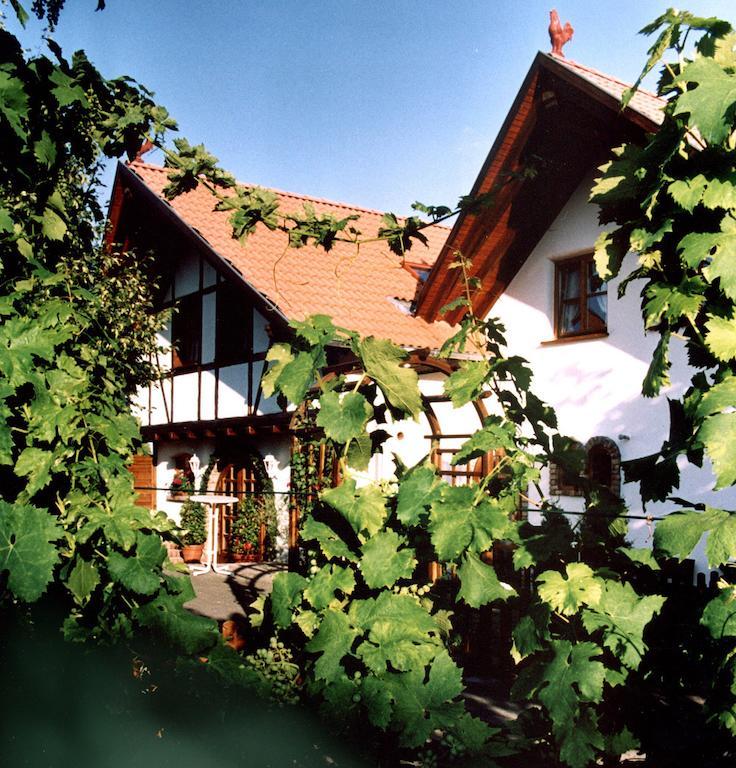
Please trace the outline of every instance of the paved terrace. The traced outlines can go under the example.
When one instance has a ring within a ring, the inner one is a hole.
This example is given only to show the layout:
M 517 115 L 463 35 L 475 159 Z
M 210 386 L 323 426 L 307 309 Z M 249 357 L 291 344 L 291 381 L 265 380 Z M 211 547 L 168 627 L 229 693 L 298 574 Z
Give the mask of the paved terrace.
M 247 608 L 260 593 L 271 591 L 273 578 L 275 574 L 286 570 L 286 565 L 279 563 L 264 562 L 260 563 L 228 564 L 230 574 L 219 574 L 212 572 L 192 577 L 192 583 L 196 593 L 196 598 L 185 605 L 193 613 L 220 621 L 231 620 L 241 621 L 247 614 Z

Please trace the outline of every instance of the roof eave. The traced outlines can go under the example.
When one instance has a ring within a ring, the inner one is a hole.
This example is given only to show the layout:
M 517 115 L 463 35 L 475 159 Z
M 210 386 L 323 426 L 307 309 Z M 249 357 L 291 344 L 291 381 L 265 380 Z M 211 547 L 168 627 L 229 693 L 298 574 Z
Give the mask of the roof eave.
M 434 295 L 439 287 L 435 285 L 439 280 L 447 261 L 454 258 L 455 243 L 467 217 L 472 214 L 462 212 L 456 219 L 446 241 L 439 254 L 428 277 L 423 286 L 416 303 L 416 314 L 431 322 L 436 319 L 443 304 Z M 479 172 L 469 194 L 471 198 L 476 196 L 487 177 L 490 167 L 507 139 L 507 135 L 514 118 L 528 91 L 534 85 L 543 54 L 539 51 L 533 61 Z M 452 279 L 453 287 L 458 278 Z M 447 293 L 447 286 L 443 286 L 446 290 L 442 292 Z
M 629 105 L 622 109 L 620 100 L 611 94 L 602 90 L 581 76 L 577 75 L 556 57 L 552 55 L 539 52 L 535 61 L 539 58 L 546 69 L 598 101 L 598 102 L 614 111 L 618 111 L 631 122 L 647 132 L 653 133 L 659 130 L 659 124 L 643 113 L 633 108 Z
M 260 310 L 286 325 L 289 323 L 289 319 L 271 299 L 263 294 L 253 285 L 244 276 L 231 262 L 216 251 L 212 246 L 196 229 L 192 227 L 178 214 L 174 208 L 152 190 L 148 186 L 130 167 L 122 163 L 118 163 L 111 201 L 110 214 L 114 212 L 113 205 L 118 189 L 126 186 L 140 196 L 186 237 L 193 241 L 203 256 L 213 268 L 224 273 L 252 294 Z M 119 211 L 114 215 L 119 216 Z
M 541 68 L 545 69 L 609 109 L 620 112 L 624 118 L 646 132 L 657 132 L 659 124 L 644 114 L 628 106 L 622 110 L 619 99 L 601 89 L 568 67 L 554 56 L 538 51 L 532 63 L 471 189 L 470 196 L 476 196 L 487 180 L 493 164 L 502 150 L 513 143 L 509 139 L 509 132 L 517 112 L 536 83 Z M 457 274 L 450 277 L 447 267 L 458 250 L 462 252 L 464 227 L 469 217 L 477 214 L 463 212 L 459 215 L 427 279 L 417 300 L 416 314 L 430 322 L 436 319 L 442 306 L 454 295 L 459 278 Z M 525 120 L 535 119 L 531 111 Z M 453 316 L 447 319 L 456 322 L 458 318 Z

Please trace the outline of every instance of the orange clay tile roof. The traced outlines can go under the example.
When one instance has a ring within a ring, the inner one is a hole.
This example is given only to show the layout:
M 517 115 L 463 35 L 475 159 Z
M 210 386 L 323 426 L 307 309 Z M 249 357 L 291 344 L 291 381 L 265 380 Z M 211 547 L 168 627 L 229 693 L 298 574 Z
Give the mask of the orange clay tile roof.
M 308 315 L 320 313 L 331 316 L 336 324 L 369 335 L 389 339 L 405 347 L 437 349 L 451 333 L 451 327 L 443 322 L 429 322 L 411 315 L 403 308 L 414 299 L 417 280 L 383 242 L 364 243 L 359 250 L 353 244 L 337 242 L 331 251 L 309 245 L 300 249 L 286 248 L 287 238 L 283 232 L 274 232 L 261 225 L 241 244 L 232 237 L 227 212 L 214 211 L 215 198 L 201 184 L 197 189 L 180 196 L 168 203 L 184 222 L 199 233 L 219 256 L 232 264 L 248 282 L 291 319 L 303 319 Z M 354 224 L 367 238 L 376 234 L 383 214 L 375 211 L 276 190 L 284 212 L 300 210 L 304 202 L 313 205 L 317 213 L 330 213 L 341 219 L 355 213 L 361 217 Z M 428 239 L 428 248 L 416 241 L 406 258 L 412 264 L 433 265 L 450 230 L 440 226 L 433 226 L 424 231 Z M 167 169 L 137 160 L 127 166 L 157 195 L 163 199 L 162 190 L 167 182 Z
M 551 58 L 594 86 L 599 90 L 613 97 L 616 101 L 620 102 L 623 92 L 632 85 L 609 75 L 566 58 L 546 54 Z M 652 92 L 639 88 L 634 94 L 629 104 L 629 109 L 640 114 L 656 125 L 661 125 L 663 118 L 662 111 L 667 102 Z

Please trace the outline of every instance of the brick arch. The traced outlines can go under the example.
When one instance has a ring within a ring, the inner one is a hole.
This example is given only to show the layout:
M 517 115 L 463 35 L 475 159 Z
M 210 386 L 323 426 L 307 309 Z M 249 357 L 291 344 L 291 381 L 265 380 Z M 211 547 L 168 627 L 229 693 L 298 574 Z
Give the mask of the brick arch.
M 558 463 L 554 461 L 550 463 L 549 472 L 549 484 L 551 496 L 583 496 L 583 491 L 576 477 L 570 477 L 570 473 L 566 472 L 564 468 Z M 572 448 L 583 450 L 587 449 L 580 441 L 574 441 Z
M 616 497 L 620 497 L 621 487 L 621 458 L 620 451 L 616 443 L 610 438 L 603 436 L 594 436 L 587 441 L 584 446 L 580 441 L 575 441 L 575 447 L 585 451 L 586 457 L 585 477 L 602 485 L 610 490 Z M 573 478 L 568 477 L 563 468 L 554 461 L 550 465 L 550 495 L 565 496 L 584 496 L 583 486 Z

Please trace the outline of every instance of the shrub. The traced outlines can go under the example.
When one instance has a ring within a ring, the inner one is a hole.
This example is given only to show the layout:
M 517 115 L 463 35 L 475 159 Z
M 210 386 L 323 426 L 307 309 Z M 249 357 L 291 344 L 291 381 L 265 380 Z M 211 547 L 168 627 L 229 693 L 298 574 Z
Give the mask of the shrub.
M 185 545 L 194 545 L 203 544 L 206 540 L 207 536 L 206 523 L 206 511 L 204 505 L 200 503 L 188 500 L 182 504 L 181 519 L 181 526 L 183 530 L 182 541 Z
M 256 500 L 249 494 L 243 498 L 237 506 L 232 528 L 231 541 L 231 551 L 237 554 L 245 554 L 258 551 L 260 529 L 263 516 L 259 509 Z

